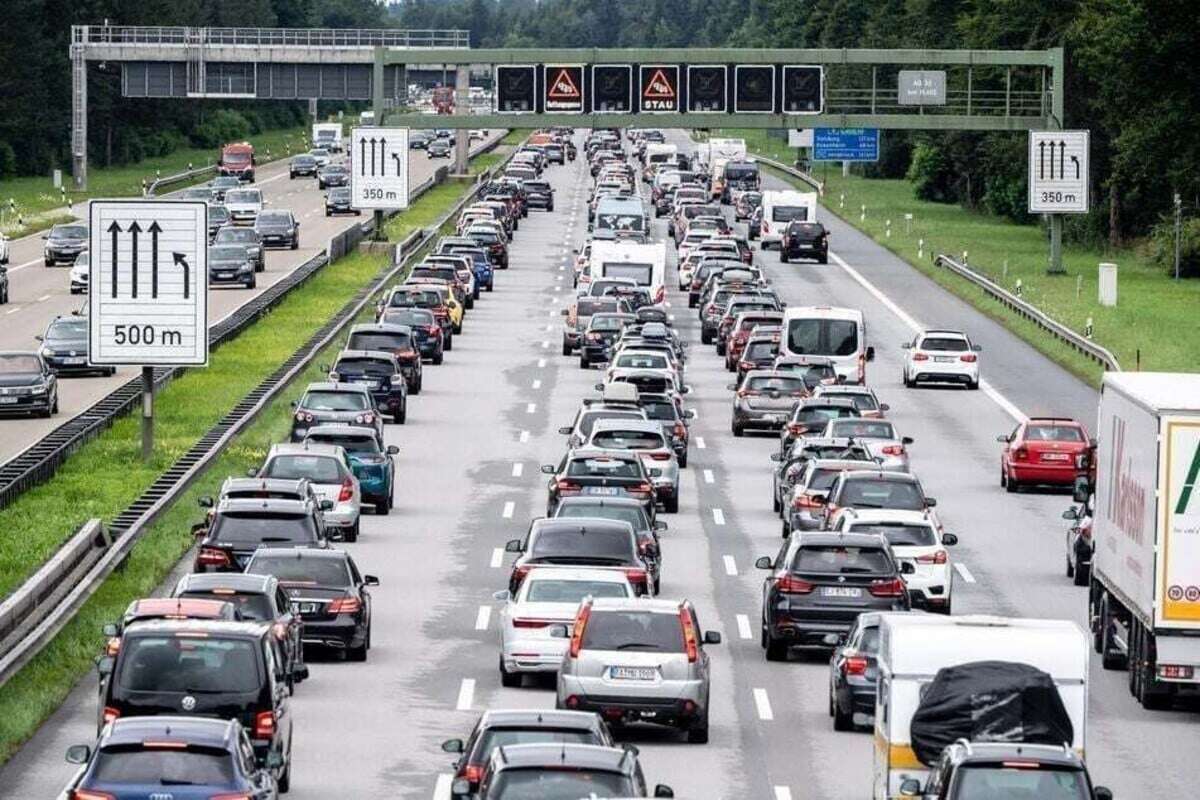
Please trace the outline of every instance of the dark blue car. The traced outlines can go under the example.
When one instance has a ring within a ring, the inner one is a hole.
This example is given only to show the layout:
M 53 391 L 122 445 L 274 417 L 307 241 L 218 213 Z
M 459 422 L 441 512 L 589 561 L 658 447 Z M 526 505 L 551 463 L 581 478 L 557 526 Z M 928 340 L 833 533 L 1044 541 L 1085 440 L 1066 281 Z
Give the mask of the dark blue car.
M 472 259 L 472 266 L 477 286 L 487 291 L 494 291 L 494 271 L 486 250 L 481 248 L 458 246 L 451 245 L 444 250 L 445 254 L 460 255 L 469 255 Z
M 118 718 L 104 728 L 95 746 L 76 745 L 67 749 L 67 762 L 84 766 L 67 792 L 67 796 L 105 797 L 114 800 L 142 800 L 148 797 L 169 797 L 173 800 L 208 800 L 213 797 L 244 797 L 253 800 L 277 800 L 279 788 L 269 768 L 256 765 L 253 748 L 245 730 L 237 721 L 165 715 Z

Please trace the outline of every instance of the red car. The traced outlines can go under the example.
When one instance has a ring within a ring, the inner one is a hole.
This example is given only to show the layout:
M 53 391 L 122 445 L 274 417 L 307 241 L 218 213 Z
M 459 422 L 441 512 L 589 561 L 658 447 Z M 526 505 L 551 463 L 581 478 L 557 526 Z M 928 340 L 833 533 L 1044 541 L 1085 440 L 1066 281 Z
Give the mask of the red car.
M 1011 434 L 996 437 L 1004 446 L 1001 456 L 1001 485 L 1011 492 L 1018 492 L 1021 486 L 1032 485 L 1072 486 L 1077 477 L 1090 475 L 1092 469 L 1096 444 L 1082 424 L 1072 419 L 1036 417 L 1018 425 Z

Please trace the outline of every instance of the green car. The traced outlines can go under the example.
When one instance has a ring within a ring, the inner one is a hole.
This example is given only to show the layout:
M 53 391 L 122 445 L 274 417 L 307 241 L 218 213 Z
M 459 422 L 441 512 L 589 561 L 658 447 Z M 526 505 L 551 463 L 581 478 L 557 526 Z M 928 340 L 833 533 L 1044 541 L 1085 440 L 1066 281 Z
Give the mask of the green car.
M 352 425 L 327 424 L 314 426 L 308 430 L 304 441 L 321 444 L 338 445 L 344 448 L 350 460 L 353 474 L 359 482 L 363 501 L 372 504 L 376 514 L 387 514 L 392 509 L 395 474 L 394 456 L 400 449 L 394 445 L 382 446 L 373 429 Z

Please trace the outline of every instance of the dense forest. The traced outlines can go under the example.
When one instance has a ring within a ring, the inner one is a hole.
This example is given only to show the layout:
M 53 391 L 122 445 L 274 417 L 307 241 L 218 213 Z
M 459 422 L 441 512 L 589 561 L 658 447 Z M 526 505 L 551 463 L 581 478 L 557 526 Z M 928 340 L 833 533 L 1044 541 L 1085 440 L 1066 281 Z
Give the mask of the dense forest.
M 1200 138 L 1194 129 L 1200 118 L 1200 4 L 1195 0 L 638 0 L 403 0 L 391 6 L 393 17 L 403 27 L 458 27 L 470 29 L 474 46 L 660 47 L 683 46 L 806 47 L 923 47 L 1005 49 L 1065 47 L 1067 58 L 1066 127 L 1092 130 L 1093 214 L 1070 219 L 1068 234 L 1075 239 L 1118 242 L 1129 236 L 1144 234 L 1171 210 L 1173 192 L 1182 194 L 1185 207 L 1194 215 L 1200 193 Z M 876 174 L 913 177 L 920 194 L 1025 220 L 1025 136 L 1013 134 L 889 134 Z

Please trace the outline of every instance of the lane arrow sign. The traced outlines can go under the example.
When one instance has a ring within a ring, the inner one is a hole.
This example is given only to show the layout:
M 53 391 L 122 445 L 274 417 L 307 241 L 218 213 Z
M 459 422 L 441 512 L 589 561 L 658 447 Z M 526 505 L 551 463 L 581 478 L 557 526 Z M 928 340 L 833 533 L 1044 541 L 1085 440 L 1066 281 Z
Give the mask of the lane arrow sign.
M 380 139 L 379 174 L 382 176 L 386 176 L 386 159 L 387 155 L 386 146 L 386 139 L 382 137 Z
M 107 229 L 111 236 L 111 297 L 116 299 L 118 291 L 118 235 L 122 230 L 118 222 L 114 220 Z
M 398 176 L 402 175 L 403 164 L 401 160 L 401 154 L 394 152 L 391 155 L 395 162 L 396 166 L 396 175 Z
M 158 286 L 159 270 L 158 255 L 159 235 L 162 229 L 157 220 L 153 221 L 148 229 L 151 235 L 151 254 L 152 258 L 151 267 L 151 294 L 152 298 L 158 298 Z
M 366 176 L 366 139 L 364 136 L 360 141 L 360 175 Z
M 131 297 L 135 300 L 138 296 L 139 290 L 138 277 L 139 279 L 138 258 L 138 241 L 139 235 L 142 229 L 135 219 L 129 226 L 128 231 L 132 234 L 131 241 L 131 266 L 132 278 L 131 282 L 132 290 Z
M 371 152 L 371 175 L 374 176 L 376 167 L 376 147 L 377 141 L 375 137 L 370 138 Z
M 1071 155 L 1070 158 L 1075 168 L 1075 179 L 1078 180 L 1081 174 L 1081 168 L 1079 159 L 1076 155 Z
M 190 292 L 190 268 L 185 254 L 178 252 L 172 252 L 174 265 L 182 267 L 184 280 L 183 287 L 183 295 L 184 299 L 189 298 Z
M 1046 141 L 1039 141 L 1038 145 L 1039 151 L 1039 179 L 1045 179 L 1045 151 Z
M 1065 179 L 1065 156 L 1066 142 L 1061 140 L 1059 142 L 1059 179 Z

